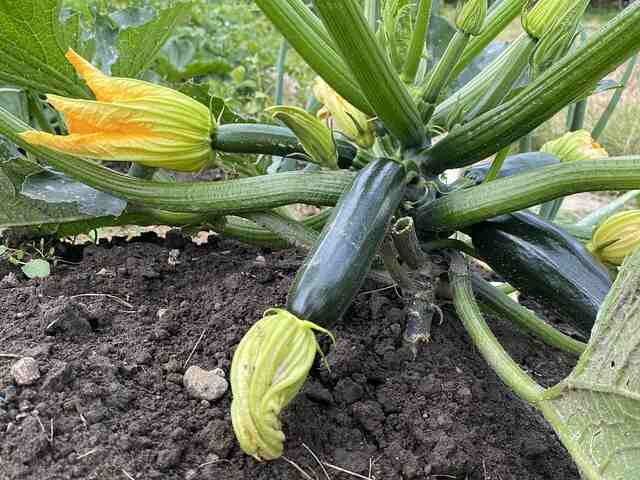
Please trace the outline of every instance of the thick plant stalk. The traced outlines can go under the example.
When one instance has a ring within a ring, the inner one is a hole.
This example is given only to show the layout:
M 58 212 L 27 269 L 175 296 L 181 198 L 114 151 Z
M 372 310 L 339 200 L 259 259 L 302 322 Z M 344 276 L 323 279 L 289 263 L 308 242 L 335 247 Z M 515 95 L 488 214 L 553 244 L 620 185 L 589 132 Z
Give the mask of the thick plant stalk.
M 351 172 L 319 172 L 313 173 L 293 172 L 217 182 L 177 183 L 167 183 L 135 179 L 111 170 L 91 161 L 56 153 L 47 149 L 33 146 L 25 142 L 18 134 L 30 130 L 29 126 L 0 107 L 0 133 L 22 148 L 45 160 L 52 166 L 74 179 L 97 189 L 125 199 L 134 204 L 178 212 L 206 212 L 212 215 L 224 215 L 260 211 L 294 203 L 304 203 L 326 206 L 335 205 L 340 196 L 352 183 L 354 176 Z
M 572 194 L 591 191 L 620 190 L 640 189 L 640 155 L 631 157 L 618 157 L 602 160 L 588 160 L 565 163 L 544 167 L 511 177 L 501 178 L 489 183 L 451 193 L 412 213 L 419 231 L 449 231 L 459 229 L 499 215 L 516 211 Z
M 585 45 L 559 61 L 528 86 L 513 99 L 476 118 L 464 126 L 452 132 L 427 152 L 423 167 L 426 173 L 436 174 L 450 168 L 457 168 L 472 164 L 489 156 L 530 132 L 563 108 L 569 103 L 589 93 L 599 79 L 614 69 L 640 48 L 640 3 L 634 2 L 616 17 Z
M 289 48 L 289 45 L 287 41 L 283 40 L 280 47 L 277 60 L 276 69 L 277 77 L 276 82 L 276 86 L 274 96 L 274 105 L 283 105 L 284 101 L 284 86 L 286 70 L 286 61 Z
M 373 114 L 372 110 L 344 61 L 337 52 L 335 44 L 320 21 L 301 0 L 256 0 L 256 3 L 274 25 L 300 55 L 318 75 L 322 76 L 329 85 L 350 103 L 360 110 L 368 114 Z
M 306 227 L 301 223 L 274 212 L 257 212 L 243 215 L 246 218 L 271 231 L 292 245 L 298 247 L 309 250 L 313 247 L 320 233 Z
M 513 300 L 506 294 L 475 273 L 472 278 L 473 289 L 480 302 L 485 305 L 492 311 L 535 335 L 548 345 L 578 356 L 585 350 L 586 344 L 561 333 L 538 317 L 535 313 Z
M 623 86 L 615 91 L 607 107 L 599 119 L 592 131 L 592 138 L 597 141 L 604 131 L 611 117 L 615 111 L 620 101 L 626 85 L 630 79 L 638 60 L 638 55 L 635 55 L 629 62 L 622 77 L 621 82 Z
M 452 71 L 451 76 L 455 79 L 470 62 L 492 41 L 520 14 L 527 0 L 503 0 L 495 5 L 489 12 L 481 34 L 473 37 L 466 47 Z
M 529 376 L 522 369 L 505 350 L 493 334 L 484 319 L 474 296 L 467 262 L 461 254 L 456 252 L 451 254 L 451 262 L 449 276 L 454 304 L 458 315 L 474 344 L 489 365 L 506 385 L 524 400 L 530 403 L 534 403 L 539 400 L 544 389 Z
M 496 179 L 509 153 L 510 147 L 506 147 L 498 152 L 491 165 L 483 182 L 483 183 L 487 183 L 492 181 Z
M 426 140 L 417 107 L 407 89 L 377 41 L 362 12 L 360 4 L 357 0 L 315 0 L 315 5 L 327 29 L 332 36 L 339 50 L 349 67 L 368 103 L 387 129 L 406 147 L 421 147 Z
M 469 34 L 458 31 L 451 40 L 442 56 L 427 79 L 426 85 L 422 88 L 421 99 L 423 107 L 421 113 L 424 122 L 428 122 L 434 113 L 438 97 L 452 78 L 451 74 L 456 61 L 468 43 L 471 37 Z
M 417 9 L 417 16 L 409 47 L 405 61 L 402 75 L 402 79 L 407 83 L 413 83 L 415 79 L 427 43 L 428 31 L 432 9 L 432 0 L 420 0 Z
M 527 34 L 522 34 L 500 55 L 464 86 L 446 99 L 437 105 L 431 121 L 432 124 L 443 127 L 447 125 L 449 116 L 459 105 L 470 111 L 486 94 L 486 90 L 499 83 L 504 85 L 503 100 L 514 84 L 505 86 L 505 73 L 513 72 L 515 65 L 526 65 L 535 46 L 535 42 Z

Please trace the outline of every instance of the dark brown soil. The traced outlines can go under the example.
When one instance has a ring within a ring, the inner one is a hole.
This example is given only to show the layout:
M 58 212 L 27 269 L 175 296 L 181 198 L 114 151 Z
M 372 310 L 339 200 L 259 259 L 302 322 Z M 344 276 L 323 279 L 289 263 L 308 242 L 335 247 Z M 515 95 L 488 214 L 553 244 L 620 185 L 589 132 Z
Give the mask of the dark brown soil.
M 284 459 L 262 465 L 243 454 L 235 443 L 229 419 L 230 391 L 218 402 L 210 403 L 190 398 L 181 383 L 185 363 L 203 331 L 205 336 L 188 363 L 208 370 L 219 367 L 228 373 L 233 350 L 250 325 L 269 307 L 283 304 L 291 278 L 303 256 L 294 252 L 265 252 L 222 240 L 200 247 L 189 244 L 180 252 L 177 265 L 171 265 L 169 248 L 160 242 L 89 246 L 80 264 L 60 264 L 51 278 L 41 281 L 21 281 L 0 291 L 0 353 L 35 356 L 43 376 L 32 386 L 15 388 L 9 369 L 16 359 L 0 357 L 0 479 L 46 480 L 76 479 L 278 479 L 327 478 L 305 445 L 324 461 L 376 480 L 404 479 L 579 479 L 573 462 L 539 414 L 508 391 L 483 363 L 457 319 L 449 314 L 442 325 L 434 327 L 434 339 L 415 361 L 401 343 L 403 323 L 401 306 L 393 290 L 371 293 L 367 285 L 335 332 L 338 343 L 328 356 L 331 372 L 317 364 L 303 391 L 285 412 L 286 457 L 311 474 L 306 478 Z M 574 361 L 494 319 L 495 331 L 516 359 L 542 383 L 550 384 L 565 376 Z M 47 324 L 68 309 L 86 314 L 89 329 L 65 330 Z M 331 479 L 362 478 L 329 469 Z M 82 294 L 109 294 L 105 296 L 70 298 Z M 0 264 L 0 279 L 10 269 Z

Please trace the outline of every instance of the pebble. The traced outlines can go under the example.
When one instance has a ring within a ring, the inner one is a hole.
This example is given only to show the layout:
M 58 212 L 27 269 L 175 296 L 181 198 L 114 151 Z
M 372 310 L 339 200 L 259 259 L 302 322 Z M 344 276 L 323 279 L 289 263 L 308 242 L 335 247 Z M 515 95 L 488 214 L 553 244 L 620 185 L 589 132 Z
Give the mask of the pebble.
M 166 233 L 165 238 L 165 245 L 170 249 L 175 249 L 180 250 L 184 249 L 187 243 L 187 239 L 180 229 L 172 229 Z
M 195 366 L 191 366 L 185 373 L 183 379 L 183 384 L 190 396 L 201 400 L 214 401 L 220 399 L 227 391 L 229 387 L 228 383 L 224 377 L 224 372 L 220 369 L 216 369 L 212 371 L 207 371 Z
M 40 377 L 40 370 L 37 361 L 31 357 L 24 357 L 13 364 L 11 368 L 11 374 L 16 384 L 21 386 L 34 384 Z

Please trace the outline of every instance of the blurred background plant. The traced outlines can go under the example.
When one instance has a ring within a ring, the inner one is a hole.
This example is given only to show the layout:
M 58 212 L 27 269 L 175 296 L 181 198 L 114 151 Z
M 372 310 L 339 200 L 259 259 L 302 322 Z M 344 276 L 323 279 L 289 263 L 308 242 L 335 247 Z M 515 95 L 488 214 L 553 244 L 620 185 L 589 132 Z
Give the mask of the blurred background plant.
M 260 118 L 265 108 L 272 105 L 277 82 L 276 65 L 282 38 L 251 0 L 192 0 L 190 18 L 185 20 L 164 47 L 160 56 L 146 75 L 151 80 L 178 83 L 192 80 L 208 84 L 210 94 L 225 99 L 232 108 L 247 116 Z M 634 69 L 617 107 L 599 141 L 611 155 L 623 155 L 640 151 L 640 125 L 637 121 L 640 116 L 640 63 Z M 173 2 L 167 0 L 64 0 L 65 6 L 81 13 L 86 25 L 91 25 L 104 35 L 104 18 L 114 23 L 131 21 L 131 17 L 113 14 L 118 10 L 127 9 L 133 14 L 134 9 L 163 7 Z M 288 50 L 284 86 L 284 104 L 305 105 L 311 93 L 310 88 L 314 74 L 293 50 Z M 592 2 L 584 27 L 591 33 L 613 18 L 623 4 L 618 0 Z M 562 112 L 533 133 L 533 145 L 536 149 L 546 142 L 563 134 L 566 130 L 567 114 Z M 591 131 L 616 92 L 611 90 L 590 97 L 584 128 Z M 514 40 L 521 31 L 518 19 L 496 39 L 505 43 Z M 455 14 L 455 2 L 440 2 L 441 15 L 453 20 Z M 625 71 L 625 65 L 609 77 L 619 82 Z

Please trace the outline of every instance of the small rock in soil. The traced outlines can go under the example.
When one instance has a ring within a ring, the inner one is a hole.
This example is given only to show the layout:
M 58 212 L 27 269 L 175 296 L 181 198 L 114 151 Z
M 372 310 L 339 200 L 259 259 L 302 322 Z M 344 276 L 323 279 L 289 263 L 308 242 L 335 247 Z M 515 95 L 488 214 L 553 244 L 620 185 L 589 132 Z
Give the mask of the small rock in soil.
M 91 315 L 86 306 L 78 302 L 61 297 L 61 298 L 52 302 L 44 307 L 43 322 L 46 326 L 45 331 L 46 335 L 78 336 L 91 334 L 93 330 L 91 324 Z
M 224 372 L 219 369 L 211 371 L 207 371 L 195 366 L 191 366 L 185 373 L 183 379 L 183 383 L 189 395 L 195 398 L 210 401 L 214 401 L 219 399 L 225 394 L 229 387 L 228 383 L 224 377 Z
M 31 385 L 35 383 L 40 377 L 40 370 L 37 361 L 31 357 L 24 357 L 13 364 L 11 368 L 11 374 L 16 384 L 20 386 Z

